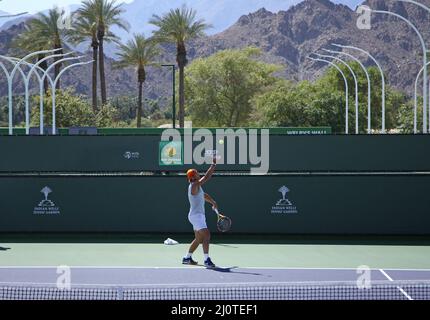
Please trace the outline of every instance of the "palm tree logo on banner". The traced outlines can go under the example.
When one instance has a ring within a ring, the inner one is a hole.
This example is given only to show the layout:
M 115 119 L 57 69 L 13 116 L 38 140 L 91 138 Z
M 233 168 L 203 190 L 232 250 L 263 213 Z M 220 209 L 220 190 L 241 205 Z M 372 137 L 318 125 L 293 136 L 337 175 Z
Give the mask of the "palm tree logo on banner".
M 286 194 L 290 191 L 287 186 L 283 186 L 277 191 L 281 192 L 282 196 L 282 199 L 279 200 L 276 205 L 286 205 L 290 206 L 292 205 L 291 201 L 290 201 L 286 198 Z
M 34 208 L 33 214 L 39 215 L 43 215 L 50 214 L 50 215 L 55 214 L 60 214 L 60 209 L 56 206 L 54 202 L 48 199 L 49 194 L 52 193 L 52 189 L 47 186 L 45 186 L 40 192 L 44 195 L 44 199 Z
M 276 205 L 272 206 L 271 213 L 274 214 L 297 214 L 298 212 L 297 208 L 287 197 L 287 193 L 290 192 L 290 189 L 284 185 L 277 190 L 283 195 L 281 199 L 277 201 Z

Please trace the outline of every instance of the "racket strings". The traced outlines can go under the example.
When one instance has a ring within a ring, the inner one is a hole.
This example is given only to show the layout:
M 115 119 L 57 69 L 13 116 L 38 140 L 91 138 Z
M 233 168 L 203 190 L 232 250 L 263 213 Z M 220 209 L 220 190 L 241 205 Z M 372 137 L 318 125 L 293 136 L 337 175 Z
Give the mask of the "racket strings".
M 217 224 L 219 230 L 223 232 L 225 232 L 229 230 L 231 226 L 231 220 L 229 218 L 225 217 L 224 218 L 220 218 L 220 219 Z

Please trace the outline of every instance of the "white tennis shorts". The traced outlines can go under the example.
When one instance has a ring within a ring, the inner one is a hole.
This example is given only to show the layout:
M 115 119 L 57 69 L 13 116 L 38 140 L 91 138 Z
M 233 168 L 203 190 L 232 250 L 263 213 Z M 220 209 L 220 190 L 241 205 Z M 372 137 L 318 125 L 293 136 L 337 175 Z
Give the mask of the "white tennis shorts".
M 193 226 L 193 230 L 198 231 L 202 229 L 206 229 L 207 227 L 205 214 L 189 214 L 188 217 L 188 219 Z

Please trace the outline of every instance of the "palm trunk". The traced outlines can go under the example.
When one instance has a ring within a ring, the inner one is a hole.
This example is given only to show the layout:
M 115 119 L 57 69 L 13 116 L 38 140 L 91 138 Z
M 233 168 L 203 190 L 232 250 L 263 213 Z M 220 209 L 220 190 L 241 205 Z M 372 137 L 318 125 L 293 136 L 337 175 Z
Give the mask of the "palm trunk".
M 184 66 L 180 66 L 179 69 L 179 124 L 180 128 L 184 128 L 185 108 L 185 102 L 184 83 Z
M 45 77 L 44 82 L 44 92 L 46 95 L 49 89 L 48 84 L 49 86 L 47 77 Z M 48 67 L 47 61 L 44 61 L 38 66 L 45 71 L 46 71 Z M 45 58 L 45 55 L 39 55 L 38 57 L 38 61 L 39 61 Z
M 177 46 L 177 61 L 179 69 L 179 115 L 178 113 L 179 119 L 179 124 L 180 128 L 184 128 L 185 108 L 185 95 L 184 88 L 185 90 L 184 81 L 185 76 L 184 71 L 185 67 L 188 61 L 186 56 L 187 54 L 186 50 L 185 45 L 184 43 L 178 43 Z
M 101 95 L 102 103 L 104 106 L 107 102 L 107 95 L 106 84 L 105 73 L 104 52 L 104 41 L 102 36 L 100 39 L 99 37 L 99 67 L 100 75 Z
M 146 79 L 146 72 L 144 67 L 143 66 L 139 66 L 137 74 L 138 76 L 139 92 L 138 101 L 137 120 L 137 127 L 140 128 L 141 126 L 141 121 L 143 110 L 143 85 Z
M 138 102 L 137 119 L 137 128 L 140 128 L 141 126 L 142 111 L 143 105 L 143 82 L 139 82 L 139 93 Z
M 98 59 L 98 45 L 97 41 L 93 42 L 92 46 L 93 48 L 93 60 L 94 60 L 92 68 L 92 104 L 93 112 L 96 113 L 98 108 L 97 105 L 97 79 Z

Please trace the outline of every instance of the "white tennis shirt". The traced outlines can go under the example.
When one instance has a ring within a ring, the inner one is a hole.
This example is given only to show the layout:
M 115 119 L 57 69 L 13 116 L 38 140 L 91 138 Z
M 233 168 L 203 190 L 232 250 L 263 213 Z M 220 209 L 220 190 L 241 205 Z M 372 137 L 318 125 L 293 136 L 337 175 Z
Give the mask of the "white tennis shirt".
M 192 183 L 190 183 L 188 189 L 188 196 L 190 204 L 190 208 L 189 215 L 201 214 L 205 215 L 205 205 L 204 192 L 201 186 L 200 185 L 199 190 L 197 194 L 195 195 L 192 194 Z

